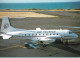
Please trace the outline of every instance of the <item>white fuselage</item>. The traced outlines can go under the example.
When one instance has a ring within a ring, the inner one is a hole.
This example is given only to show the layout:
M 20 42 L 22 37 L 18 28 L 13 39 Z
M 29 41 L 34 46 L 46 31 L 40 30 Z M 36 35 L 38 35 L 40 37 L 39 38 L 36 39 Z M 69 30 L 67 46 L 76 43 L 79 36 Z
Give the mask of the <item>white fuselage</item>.
M 57 39 L 62 39 L 69 40 L 74 39 L 78 37 L 76 34 L 69 30 L 61 30 L 63 29 L 55 30 L 44 30 L 38 29 L 40 30 L 35 29 L 37 30 L 23 30 L 25 31 L 22 30 L 20 31 L 8 32 L 8 35 L 13 35 L 11 36 L 19 38 L 24 39 L 37 40 L 46 42 L 46 41 L 50 42 L 54 42 L 56 38 Z

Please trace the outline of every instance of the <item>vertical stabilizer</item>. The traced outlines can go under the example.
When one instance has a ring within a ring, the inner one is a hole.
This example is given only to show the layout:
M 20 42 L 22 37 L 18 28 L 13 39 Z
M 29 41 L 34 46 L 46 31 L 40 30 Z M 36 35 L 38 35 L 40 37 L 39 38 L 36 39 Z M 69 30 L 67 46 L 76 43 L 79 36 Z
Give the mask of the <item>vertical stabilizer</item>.
M 8 38 L 12 37 L 12 35 L 8 35 L 7 33 L 13 31 L 11 30 L 15 28 L 11 27 L 10 21 L 9 21 L 8 17 L 4 17 L 2 20 L 1 28 L 1 32 L 0 37 L 1 35 L 3 39 L 10 39 Z
M 9 20 L 8 17 L 4 17 L 2 20 L 1 28 L 1 32 L 6 33 L 11 31 L 11 25 Z

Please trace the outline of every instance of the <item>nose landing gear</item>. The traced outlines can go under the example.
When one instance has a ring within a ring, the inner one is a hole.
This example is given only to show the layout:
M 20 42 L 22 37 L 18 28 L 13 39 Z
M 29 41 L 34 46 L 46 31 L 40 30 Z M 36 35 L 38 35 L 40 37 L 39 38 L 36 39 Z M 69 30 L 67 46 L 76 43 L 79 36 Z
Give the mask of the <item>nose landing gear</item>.
M 69 44 L 69 40 L 64 40 L 63 43 L 64 44 L 66 45 Z

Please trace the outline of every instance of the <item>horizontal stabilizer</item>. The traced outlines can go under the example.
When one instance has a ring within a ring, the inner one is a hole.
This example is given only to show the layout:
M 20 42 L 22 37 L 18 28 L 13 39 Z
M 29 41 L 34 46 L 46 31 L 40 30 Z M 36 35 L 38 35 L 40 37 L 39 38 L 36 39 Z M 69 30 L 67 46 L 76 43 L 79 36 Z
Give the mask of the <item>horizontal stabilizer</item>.
M 8 39 L 13 36 L 10 35 L 2 34 L 0 34 L 0 37 L 1 35 L 3 39 Z

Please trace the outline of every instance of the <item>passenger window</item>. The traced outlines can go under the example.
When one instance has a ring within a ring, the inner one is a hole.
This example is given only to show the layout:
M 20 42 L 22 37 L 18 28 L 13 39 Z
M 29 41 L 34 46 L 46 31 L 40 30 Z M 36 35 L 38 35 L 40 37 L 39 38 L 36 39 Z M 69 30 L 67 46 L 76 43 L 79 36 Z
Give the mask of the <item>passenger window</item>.
M 33 34 L 32 35 L 33 37 Z
M 30 34 L 29 35 L 30 37 Z
M 72 34 L 72 32 L 69 32 L 69 34 Z

